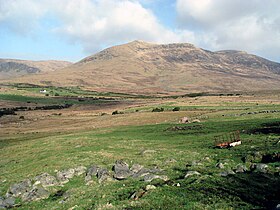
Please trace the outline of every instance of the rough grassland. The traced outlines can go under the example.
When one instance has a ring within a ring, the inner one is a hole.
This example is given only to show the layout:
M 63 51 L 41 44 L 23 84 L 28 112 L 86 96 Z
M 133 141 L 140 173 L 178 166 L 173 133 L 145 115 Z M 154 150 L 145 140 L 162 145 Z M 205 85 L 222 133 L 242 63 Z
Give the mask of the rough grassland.
M 87 167 L 93 164 L 97 164 L 110 170 L 116 160 L 122 159 L 131 165 L 135 163 L 141 164 L 147 168 L 157 166 L 164 170 L 164 174 L 171 179 L 167 182 L 155 180 L 151 183 L 158 187 L 137 200 L 129 199 L 132 193 L 146 187 L 147 183 L 132 179 L 98 184 L 97 178 L 90 186 L 85 185 L 84 177 L 76 177 L 63 186 L 53 187 L 52 191 L 62 190 L 70 195 L 66 202 L 60 202 L 64 199 L 54 193 L 47 199 L 23 204 L 17 209 L 68 209 L 77 206 L 73 209 L 233 209 L 273 208 L 280 202 L 280 178 L 276 168 L 280 166 L 279 162 L 268 163 L 270 173 L 243 173 L 222 177 L 217 174 L 225 170 L 214 166 L 219 162 L 225 162 L 226 169 L 234 168 L 239 164 L 243 164 L 242 158 L 256 151 L 265 154 L 280 151 L 279 133 L 280 112 L 274 112 L 262 113 L 263 110 L 280 110 L 278 103 L 265 102 L 261 97 L 253 101 L 240 101 L 234 97 L 214 102 L 212 97 L 196 99 L 165 101 L 153 105 L 122 108 L 125 114 L 115 116 L 109 115 L 101 116 L 97 113 L 93 114 L 89 111 L 64 110 L 62 116 L 46 117 L 43 113 L 39 122 L 31 122 L 32 117 L 37 116 L 33 113 L 23 113 L 31 121 L 18 127 L 11 127 L 10 120 L 1 126 L 0 147 L 0 195 L 4 195 L 11 184 L 27 178 L 31 178 L 45 171 L 55 176 L 55 170 L 60 170 L 82 165 Z M 237 130 L 241 131 L 242 145 L 231 149 L 213 149 L 213 136 Z M 184 125 L 178 123 L 178 119 L 185 115 L 201 119 L 201 123 Z M 195 176 L 184 179 L 187 170 L 194 170 L 199 172 L 202 176 Z M 161 113 L 151 113 L 151 107 L 164 107 L 165 111 Z M 184 111 L 172 112 L 167 110 L 179 105 Z M 183 130 L 173 130 L 173 126 L 190 127 Z M 140 153 L 146 150 L 155 150 L 152 154 L 144 155 Z M 194 161 L 202 163 L 197 165 L 190 163 Z M 115 108 L 105 110 L 108 114 Z M 65 122 L 67 126 L 63 125 L 60 121 Z M 141 112 L 135 113 L 136 108 Z M 71 129 L 67 127 L 76 127 Z

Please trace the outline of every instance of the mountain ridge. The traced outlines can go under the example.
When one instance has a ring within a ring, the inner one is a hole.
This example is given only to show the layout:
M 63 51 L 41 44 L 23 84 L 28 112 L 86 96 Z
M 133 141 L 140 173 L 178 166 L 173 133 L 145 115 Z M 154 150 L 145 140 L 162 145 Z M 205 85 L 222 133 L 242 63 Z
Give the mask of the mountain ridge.
M 25 82 L 31 81 L 37 84 L 42 84 L 46 83 L 54 85 L 65 86 L 80 86 L 84 88 L 99 91 L 150 94 L 182 94 L 192 92 L 213 92 L 236 91 L 247 91 L 279 89 L 280 75 L 280 64 L 252 54 L 249 54 L 243 51 L 231 50 L 224 50 L 214 52 L 200 48 L 188 43 L 159 44 L 149 43 L 142 41 L 134 41 L 129 43 L 108 48 L 85 58 L 76 63 L 58 71 L 41 73 L 34 76 L 22 77 L 21 80 Z M 56 78 L 64 78 L 59 80 Z

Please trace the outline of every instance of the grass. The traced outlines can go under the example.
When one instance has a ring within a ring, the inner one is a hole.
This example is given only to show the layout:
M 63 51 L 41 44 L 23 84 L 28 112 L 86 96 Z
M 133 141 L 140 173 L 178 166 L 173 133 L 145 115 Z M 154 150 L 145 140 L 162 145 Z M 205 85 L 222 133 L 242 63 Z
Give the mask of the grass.
M 110 169 L 116 159 L 123 159 L 129 163 L 138 163 L 148 167 L 156 165 L 164 169 L 173 182 L 180 183 L 181 187 L 166 185 L 157 181 L 153 183 L 159 187 L 136 202 L 129 199 L 129 195 L 134 191 L 144 187 L 145 183 L 133 180 L 128 180 L 121 182 L 108 183 L 104 186 L 96 184 L 92 186 L 86 186 L 81 178 L 76 178 L 62 188 L 71 191 L 71 199 L 65 204 L 58 204 L 61 199 L 55 200 L 51 199 L 25 204 L 20 208 L 43 209 L 69 208 L 78 204 L 78 209 L 101 208 L 110 203 L 119 210 L 125 207 L 135 209 L 188 209 L 192 208 L 203 209 L 216 209 L 243 208 L 247 209 L 261 207 L 267 207 L 269 200 L 259 195 L 259 190 L 275 199 L 269 189 L 260 184 L 260 180 L 268 186 L 275 186 L 275 182 L 279 182 L 279 178 L 253 174 L 241 174 L 226 179 L 215 175 L 221 171 L 214 166 L 220 159 L 229 159 L 229 164 L 233 167 L 242 162 L 241 158 L 249 152 L 257 151 L 264 152 L 268 149 L 264 142 L 266 135 L 261 134 L 257 135 L 241 134 L 244 145 L 228 150 L 218 150 L 213 148 L 213 136 L 225 132 L 244 129 L 248 130 L 261 127 L 263 123 L 279 122 L 280 118 L 270 119 L 255 119 L 202 122 L 202 129 L 196 130 L 173 131 L 167 130 L 175 124 L 167 124 L 136 126 L 131 126 L 73 134 L 21 140 L 21 138 L 7 145 L 2 145 L 1 153 L 5 159 L 1 159 L 1 179 L 9 180 L 0 188 L 3 195 L 10 183 L 44 172 L 54 174 L 54 170 L 83 165 L 87 166 L 94 163 Z M 196 170 L 204 175 L 200 178 L 182 179 L 186 170 L 185 164 L 195 160 L 202 161 L 203 166 L 194 166 L 191 170 Z M 141 157 L 140 152 L 146 149 L 152 149 L 157 152 L 151 156 Z M 166 165 L 166 160 L 170 158 L 177 160 L 176 164 Z M 279 151 L 279 147 L 274 147 L 271 143 L 269 151 Z M 278 138 L 279 134 L 270 134 L 271 138 Z M 252 149 L 250 141 L 253 137 L 254 149 Z M 205 157 L 209 157 L 210 161 L 204 161 Z M 0 142 L 10 141 L 6 139 Z M 248 195 L 249 190 L 252 195 Z
M 180 100 L 172 101 L 156 101 L 155 105 L 143 105 L 124 109 L 124 114 L 114 116 L 110 115 L 93 117 L 86 112 L 81 111 L 82 115 L 86 115 L 86 120 L 75 131 L 67 130 L 43 130 L 37 133 L 35 126 L 31 132 L 21 132 L 24 128 L 24 124 L 17 128 L 9 135 L 0 135 L 0 196 L 4 195 L 11 184 L 27 178 L 31 178 L 46 171 L 55 176 L 55 170 L 67 169 L 82 165 L 87 167 L 94 164 L 104 167 L 111 171 L 113 165 L 116 160 L 123 159 L 130 165 L 137 163 L 149 168 L 156 166 L 164 169 L 164 173 L 171 179 L 167 182 L 156 180 L 150 183 L 129 178 L 123 181 L 117 181 L 99 184 L 95 177 L 92 185 L 86 186 L 83 177 L 75 177 L 63 186 L 59 186 L 50 188 L 52 195 L 47 199 L 23 204 L 17 209 L 68 209 L 76 206 L 75 209 L 201 209 L 273 209 L 280 201 L 280 179 L 276 167 L 280 166 L 280 162 L 268 163 L 269 174 L 253 173 L 245 173 L 222 177 L 217 174 L 228 169 L 234 169 L 239 163 L 250 167 L 249 163 L 243 163 L 242 158 L 257 151 L 263 154 L 271 153 L 280 151 L 280 147 L 277 143 L 280 139 L 279 127 L 280 117 L 280 112 L 240 115 L 241 113 L 254 112 L 265 110 L 280 110 L 280 105 L 265 103 L 242 102 L 233 100 L 228 102 L 202 103 L 205 98 L 199 98 L 194 105 L 184 103 Z M 237 130 L 241 130 L 242 145 L 229 149 L 217 149 L 213 148 L 214 136 L 228 133 Z M 44 104 L 59 103 L 60 98 L 27 96 L 0 94 L 0 100 L 25 102 L 30 101 Z M 188 112 L 193 113 L 192 118 L 208 115 L 201 123 L 184 125 L 176 123 L 174 119 Z M 130 199 L 131 194 L 136 191 L 141 191 L 148 183 L 156 186 L 155 190 L 148 191 L 144 196 L 137 200 Z M 61 120 L 70 118 L 73 110 L 69 110 L 69 117 L 66 110 L 60 117 L 45 119 L 47 124 L 55 123 L 59 129 Z M 85 129 L 84 127 L 92 121 L 105 121 L 111 126 L 104 125 Z M 194 170 L 199 172 L 202 176 L 194 176 L 184 179 L 187 170 Z M 55 193 L 60 190 L 70 196 L 64 203 L 63 196 Z M 165 112 L 151 113 L 152 109 L 163 107 Z M 214 166 L 219 162 L 224 163 L 226 168 L 220 169 Z M 142 155 L 143 150 L 155 150 L 153 154 Z M 168 119 L 155 124 L 152 118 Z M 187 127 L 183 130 L 173 130 L 173 126 Z M 180 111 L 172 112 L 173 107 L 180 107 Z M 187 168 L 193 161 L 199 162 L 203 165 L 193 164 Z M 136 125 L 135 120 L 143 124 Z M 175 158 L 176 162 L 170 162 L 170 160 Z M 134 113 L 137 108 L 140 113 Z M 73 121 L 78 120 L 73 117 Z

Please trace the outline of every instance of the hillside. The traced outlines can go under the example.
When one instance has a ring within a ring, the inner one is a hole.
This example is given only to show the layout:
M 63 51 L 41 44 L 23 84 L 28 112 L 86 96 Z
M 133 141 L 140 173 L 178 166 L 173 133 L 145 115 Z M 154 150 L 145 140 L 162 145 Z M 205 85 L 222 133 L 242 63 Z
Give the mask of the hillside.
M 126 44 L 112 47 L 104 50 L 94 55 L 88 57 L 64 69 L 53 72 L 45 72 L 41 74 L 21 78 L 21 82 L 41 84 L 49 84 L 63 86 L 80 86 L 84 88 L 100 91 L 151 94 L 182 94 L 192 92 L 215 92 L 238 91 L 249 91 L 279 89 L 280 75 L 280 64 L 267 60 L 263 58 L 240 51 L 230 51 L 232 50 L 213 52 L 199 48 L 189 44 L 154 44 L 141 41 L 136 41 Z
M 62 61 L 49 60 L 47 61 L 33 61 L 25 60 L 5 59 L 0 59 L 0 80 L 7 79 L 11 78 L 11 79 L 23 76 L 25 75 L 36 74 L 43 72 L 46 72 L 55 71 L 59 69 L 64 68 L 72 64 L 70 63 L 72 62 Z

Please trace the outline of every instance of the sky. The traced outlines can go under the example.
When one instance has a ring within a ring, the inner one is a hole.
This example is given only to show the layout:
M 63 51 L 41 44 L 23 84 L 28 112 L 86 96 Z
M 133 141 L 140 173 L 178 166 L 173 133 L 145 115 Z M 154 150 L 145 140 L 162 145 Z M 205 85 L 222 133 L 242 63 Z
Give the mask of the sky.
M 261 56 L 280 63 L 280 0 L 274 0 L 153 0 L 0 0 L 0 58 L 10 58 L 36 60 L 65 60 L 76 62 L 103 49 L 111 46 L 125 43 L 135 40 L 140 40 L 157 43 L 192 43 L 198 47 L 213 51 L 231 49 L 244 51 Z

